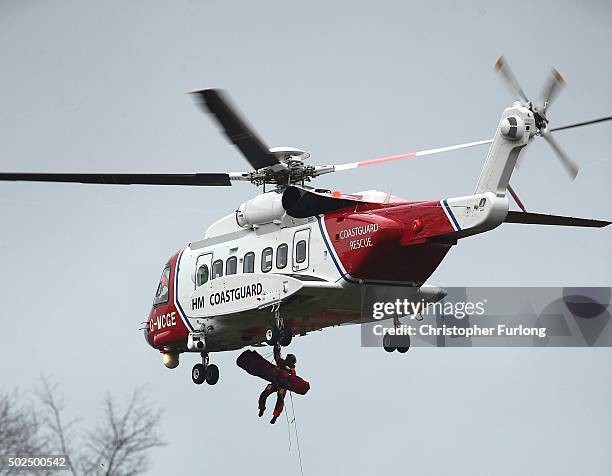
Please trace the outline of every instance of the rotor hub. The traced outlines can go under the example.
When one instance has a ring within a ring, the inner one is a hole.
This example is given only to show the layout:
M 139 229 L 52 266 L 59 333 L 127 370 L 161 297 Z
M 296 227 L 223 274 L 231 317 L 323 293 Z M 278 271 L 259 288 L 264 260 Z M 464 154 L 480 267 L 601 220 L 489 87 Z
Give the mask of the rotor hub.
M 309 153 L 303 150 L 298 148 L 290 147 L 282 146 L 284 147 L 273 147 L 268 150 L 282 163 L 300 163 L 310 157 Z

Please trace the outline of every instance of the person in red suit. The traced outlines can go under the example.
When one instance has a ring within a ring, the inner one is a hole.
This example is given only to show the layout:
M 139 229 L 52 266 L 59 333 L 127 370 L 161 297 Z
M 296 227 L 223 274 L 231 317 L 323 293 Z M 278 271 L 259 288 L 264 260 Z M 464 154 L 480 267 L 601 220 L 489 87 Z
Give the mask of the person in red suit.
M 279 386 L 275 383 L 270 383 L 265 388 L 261 394 L 258 401 L 259 413 L 259 417 L 262 417 L 266 408 L 265 404 L 267 399 L 272 393 L 276 392 L 277 396 L 276 403 L 273 412 L 273 416 L 270 422 L 273 425 L 282 412 L 284 407 L 284 400 L 287 390 Z M 274 357 L 276 364 L 279 368 L 287 371 L 294 375 L 296 374 L 295 365 L 297 360 L 294 354 L 289 354 L 283 359 L 281 356 L 280 345 L 276 344 L 274 347 Z

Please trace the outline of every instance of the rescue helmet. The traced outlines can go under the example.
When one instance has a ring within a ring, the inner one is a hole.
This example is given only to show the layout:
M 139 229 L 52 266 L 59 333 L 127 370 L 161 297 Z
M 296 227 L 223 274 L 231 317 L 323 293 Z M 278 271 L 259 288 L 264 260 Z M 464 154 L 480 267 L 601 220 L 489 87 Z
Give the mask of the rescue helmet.
M 294 354 L 287 354 L 285 358 L 285 361 L 287 365 L 291 368 L 294 368 L 297 361 L 297 360 Z

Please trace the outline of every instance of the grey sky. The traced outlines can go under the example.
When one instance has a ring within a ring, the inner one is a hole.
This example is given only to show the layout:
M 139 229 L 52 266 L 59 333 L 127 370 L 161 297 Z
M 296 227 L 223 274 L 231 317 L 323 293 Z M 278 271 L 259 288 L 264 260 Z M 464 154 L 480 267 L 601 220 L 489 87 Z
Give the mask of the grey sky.
M 492 71 L 497 56 L 505 54 L 529 96 L 536 97 L 551 64 L 559 68 L 569 85 L 549 112 L 555 125 L 611 114 L 612 10 L 608 2 L 518 2 L 493 6 L 486 2 L 370 2 L 265 2 L 124 2 L 3 0 L 0 4 L 0 171 L 122 171 L 148 172 L 231 171 L 247 169 L 246 163 L 184 92 L 208 86 L 224 87 L 270 146 L 287 145 L 308 149 L 313 163 L 338 163 L 489 138 L 510 96 Z M 185 356 L 177 370 L 168 371 L 137 329 L 146 317 L 161 268 L 173 251 L 200 237 L 207 225 L 257 192 L 250 184 L 216 189 L 2 183 L 0 193 L 3 308 L 0 314 L 3 387 L 31 388 L 42 369 L 61 385 L 72 413 L 91 422 L 105 392 L 126 397 L 134 386 L 147 384 L 153 401 L 166 408 L 162 424 L 169 445 L 155 452 L 153 474 L 167 474 L 178 468 L 186 474 L 245 473 L 299 474 L 296 452 L 289 453 L 285 417 L 275 427 L 256 417 L 256 398 L 264 384 L 235 367 L 236 352 L 212 355 L 222 372 L 217 387 L 195 387 L 188 374 L 197 356 Z M 309 395 L 295 398 L 305 474 L 349 474 L 375 472 L 430 474 L 608 474 L 612 473 L 611 349 L 414 349 L 404 356 L 360 347 L 358 327 L 327 330 L 293 341 L 299 372 L 312 382 Z M 461 241 L 430 279 L 436 285 L 612 286 L 612 231 L 505 225 L 492 232 Z M 612 162 L 609 124 L 559 133 L 556 138 L 582 168 L 573 184 L 547 146 L 539 141 L 529 147 L 512 182 L 530 211 L 612 219 Z M 348 191 L 375 188 L 411 199 L 440 198 L 472 193 L 486 153 L 485 147 L 319 178 L 319 186 Z

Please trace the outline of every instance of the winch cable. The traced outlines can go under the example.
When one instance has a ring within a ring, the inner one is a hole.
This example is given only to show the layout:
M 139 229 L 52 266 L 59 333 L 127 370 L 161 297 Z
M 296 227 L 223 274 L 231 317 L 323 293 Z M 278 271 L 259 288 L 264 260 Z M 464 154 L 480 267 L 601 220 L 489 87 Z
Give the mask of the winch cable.
M 288 437 L 289 443 L 288 452 L 292 451 L 291 450 L 292 442 L 291 438 L 290 425 L 287 408 L 287 406 L 285 406 L 284 411 L 286 417 L 287 425 Z
M 293 401 L 292 392 L 288 392 L 290 393 L 292 410 L 293 416 L 293 420 L 295 431 L 298 453 L 300 468 L 301 475 L 303 476 L 303 470 L 299 440 L 297 424 L 295 413 L 294 405 Z
M 291 421 L 294 425 L 298 455 L 300 467 L 301 476 L 303 476 L 303 468 L 301 456 L 301 452 L 299 442 L 299 438 L 297 424 L 293 399 L 292 393 L 293 392 L 289 391 L 291 402 L 292 411 L 293 417 Z M 292 443 L 291 438 L 290 427 L 290 423 L 288 413 L 287 406 L 285 406 L 284 410 L 287 421 L 288 428 L 289 446 L 288 451 L 290 451 Z M 264 357 L 267 359 L 272 356 L 273 353 L 269 353 Z

